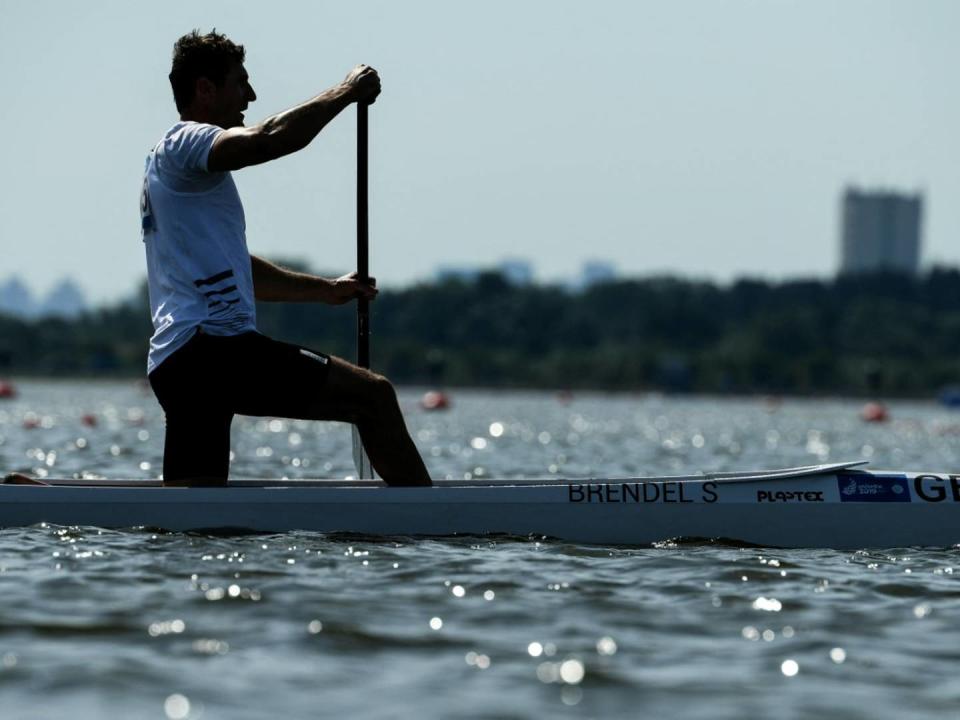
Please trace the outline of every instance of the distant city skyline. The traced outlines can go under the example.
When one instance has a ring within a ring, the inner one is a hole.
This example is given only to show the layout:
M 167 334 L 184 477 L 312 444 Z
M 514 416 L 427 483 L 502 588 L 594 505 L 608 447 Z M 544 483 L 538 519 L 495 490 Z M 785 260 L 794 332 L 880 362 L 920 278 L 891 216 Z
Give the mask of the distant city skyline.
M 47 317 L 57 317 L 70 318 L 75 317 L 89 308 L 85 293 L 77 283 L 70 278 L 61 278 L 47 293 L 38 293 L 17 276 L 13 275 L 6 278 L 0 278 L 0 313 L 28 319 Z
M 433 0 L 335 5 L 292 0 L 267 5 L 169 0 L 161 11 L 137 1 L 7 3 L 0 29 L 0 131 L 9 141 L 0 164 L 0 277 L 19 275 L 38 293 L 46 293 L 60 277 L 72 276 L 97 304 L 131 295 L 145 276 L 136 205 L 145 155 L 176 118 L 167 77 L 173 41 L 188 30 L 217 28 L 246 46 L 248 70 L 259 98 L 245 114 L 252 124 L 338 82 L 355 63 L 366 62 L 380 69 L 385 90 L 371 112 L 371 270 L 385 288 L 428 279 L 438 265 L 492 266 L 505 257 L 527 257 L 545 282 L 573 276 L 592 258 L 607 258 L 626 276 L 674 274 L 726 282 L 738 277 L 831 277 L 837 270 L 836 199 L 846 186 L 914 188 L 924 194 L 924 264 L 960 265 L 960 96 L 951 90 L 960 61 L 960 2 L 867 0 L 784 2 L 749 0 L 608 1 L 590 4 L 569 0 L 454 4 Z M 235 174 L 245 206 L 249 247 L 254 254 L 305 259 L 315 268 L 351 269 L 354 261 L 355 121 L 350 108 L 301 153 Z M 37 49 L 40 37 L 58 38 Z
M 382 286 L 389 290 L 400 290 L 424 282 L 435 282 L 451 279 L 473 281 L 486 272 L 498 272 L 514 285 L 556 285 L 573 291 L 582 290 L 593 285 L 619 280 L 642 280 L 650 277 L 667 276 L 688 279 L 705 279 L 723 286 L 745 279 L 765 279 L 772 283 L 814 279 L 829 281 L 835 276 L 852 270 L 845 270 L 842 261 L 829 273 L 787 275 L 775 278 L 759 278 L 756 274 L 746 273 L 723 279 L 712 278 L 702 274 L 689 274 L 674 272 L 623 273 L 612 262 L 596 259 L 584 261 L 578 271 L 568 276 L 545 277 L 538 274 L 535 266 L 528 262 L 523 270 L 516 264 L 523 261 L 513 259 L 481 265 L 437 265 L 424 278 L 415 278 L 405 283 L 392 283 Z M 88 291 L 73 278 L 63 277 L 45 292 L 31 286 L 17 274 L 0 278 L 0 313 L 29 319 L 53 316 L 70 318 L 90 309 L 110 306 L 128 301 L 141 289 L 139 285 L 126 294 L 97 300 L 90 300 Z M 881 264 L 875 267 L 858 269 L 851 272 L 872 272 L 888 270 L 910 272 L 907 268 Z M 928 263 L 916 268 L 916 272 L 932 269 L 938 263 Z M 960 269 L 960 263 L 941 263 L 941 267 Z
M 571 289 L 583 289 L 599 282 L 611 281 L 619 277 L 615 263 L 605 260 L 593 259 L 584 261 L 577 273 L 569 276 L 549 278 L 541 277 L 538 273 L 534 262 L 525 258 L 510 257 L 489 265 L 455 265 L 443 264 L 436 267 L 433 273 L 433 280 L 438 281 L 453 279 L 469 281 L 475 280 L 484 272 L 498 272 L 510 283 L 517 286 L 524 286 L 534 284 L 555 284 Z

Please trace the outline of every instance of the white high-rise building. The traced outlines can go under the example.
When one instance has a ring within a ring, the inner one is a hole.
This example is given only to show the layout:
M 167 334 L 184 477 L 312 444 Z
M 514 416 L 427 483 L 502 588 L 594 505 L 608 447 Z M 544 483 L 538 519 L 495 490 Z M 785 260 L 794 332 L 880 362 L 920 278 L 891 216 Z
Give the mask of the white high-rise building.
M 848 274 L 888 271 L 916 274 L 920 266 L 923 198 L 921 194 L 909 195 L 886 191 L 868 192 L 849 187 L 843 194 L 841 224 L 841 273 Z

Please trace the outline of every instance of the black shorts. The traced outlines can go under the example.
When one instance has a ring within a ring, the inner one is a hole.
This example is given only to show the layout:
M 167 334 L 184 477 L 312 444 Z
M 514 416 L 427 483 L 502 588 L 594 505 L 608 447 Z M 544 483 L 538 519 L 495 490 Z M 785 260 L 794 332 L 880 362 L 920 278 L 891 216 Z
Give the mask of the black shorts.
M 164 480 L 171 482 L 202 478 L 214 484 L 226 484 L 229 470 L 230 426 L 234 415 L 271 416 L 307 419 L 325 384 L 330 366 L 329 356 L 313 350 L 274 340 L 255 332 L 231 336 L 214 336 L 198 331 L 186 344 L 161 363 L 149 376 L 149 381 L 166 416 L 166 432 L 163 467 Z

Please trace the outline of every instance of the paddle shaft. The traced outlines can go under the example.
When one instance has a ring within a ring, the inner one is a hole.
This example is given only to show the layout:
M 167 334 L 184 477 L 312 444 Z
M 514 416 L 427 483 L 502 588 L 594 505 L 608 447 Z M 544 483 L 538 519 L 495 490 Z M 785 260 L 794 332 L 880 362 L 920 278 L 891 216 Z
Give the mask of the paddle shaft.
M 368 189 L 368 104 L 360 102 L 357 107 L 357 270 L 360 281 L 369 281 Z M 370 331 L 369 302 L 364 296 L 357 300 L 357 364 L 364 368 L 370 368 Z

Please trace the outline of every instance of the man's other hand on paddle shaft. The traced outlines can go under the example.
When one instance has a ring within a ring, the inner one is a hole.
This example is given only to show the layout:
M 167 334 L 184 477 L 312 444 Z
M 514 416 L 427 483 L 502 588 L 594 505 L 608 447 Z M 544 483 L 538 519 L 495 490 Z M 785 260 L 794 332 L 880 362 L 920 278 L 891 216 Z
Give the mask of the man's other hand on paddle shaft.
M 341 305 L 355 299 L 364 298 L 372 301 L 378 293 L 374 278 L 370 278 L 368 282 L 361 281 L 355 271 L 334 279 L 329 279 L 292 271 L 278 266 L 260 257 L 251 256 L 251 263 L 255 296 L 257 300 L 271 302 L 318 302 L 334 305 Z

